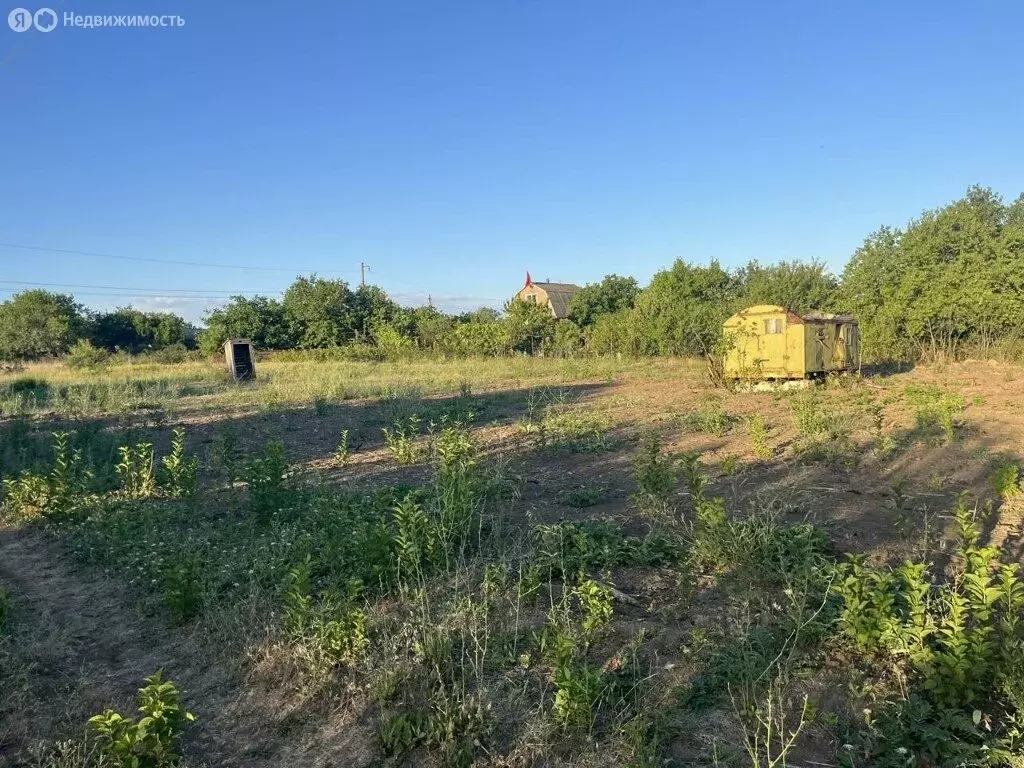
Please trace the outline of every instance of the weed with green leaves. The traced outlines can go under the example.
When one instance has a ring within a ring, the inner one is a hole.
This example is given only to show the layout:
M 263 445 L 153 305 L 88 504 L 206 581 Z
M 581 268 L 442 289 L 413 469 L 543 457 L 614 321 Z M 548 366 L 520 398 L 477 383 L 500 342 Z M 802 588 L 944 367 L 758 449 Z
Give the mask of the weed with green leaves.
M 177 744 L 187 724 L 196 718 L 181 705 L 181 693 L 173 681 L 163 679 L 162 671 L 146 678 L 147 685 L 139 690 L 138 709 L 142 717 L 137 720 L 123 716 L 109 709 L 89 720 L 89 728 L 100 755 L 110 760 L 112 765 L 122 768 L 166 768 L 177 764 L 180 757 Z
M 767 460 L 773 457 L 774 451 L 769 442 L 769 427 L 763 415 L 759 414 L 755 414 L 750 417 L 747 422 L 748 432 L 752 445 L 753 450 L 756 457 L 762 460 Z
M 584 508 L 594 506 L 602 503 L 606 499 L 606 494 L 604 488 L 598 485 L 589 485 L 576 488 L 559 490 L 558 498 L 559 502 L 565 505 L 577 508 Z
M 992 473 L 991 480 L 992 486 L 997 498 L 1004 501 L 1017 497 L 1024 493 L 1021 466 L 1014 460 L 1004 460 L 999 462 Z

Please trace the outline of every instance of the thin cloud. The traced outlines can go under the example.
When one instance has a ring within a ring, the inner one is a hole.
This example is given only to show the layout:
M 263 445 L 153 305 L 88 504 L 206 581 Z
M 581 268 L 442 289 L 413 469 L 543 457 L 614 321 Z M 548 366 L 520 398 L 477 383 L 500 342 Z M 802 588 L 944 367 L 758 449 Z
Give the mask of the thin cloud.
M 91 304 L 91 308 L 98 310 L 111 310 L 119 307 L 130 306 L 145 312 L 170 312 L 178 315 L 192 324 L 202 324 L 204 318 L 210 310 L 219 306 L 223 306 L 226 302 L 220 299 L 206 299 L 199 297 L 126 296 L 107 300 L 101 303 Z
M 112 310 L 119 307 L 130 306 L 142 311 L 151 312 L 171 312 L 179 315 L 192 324 L 202 325 L 207 314 L 212 310 L 227 305 L 228 300 L 196 297 L 144 296 L 127 296 L 108 299 L 101 302 L 89 302 L 90 309 L 103 311 Z M 429 297 L 435 307 L 444 312 L 456 314 L 477 309 L 483 306 L 499 309 L 504 305 L 504 300 L 488 297 L 468 295 L 436 295 Z M 410 307 L 425 306 L 428 302 L 428 293 L 389 293 L 390 298 L 401 306 Z

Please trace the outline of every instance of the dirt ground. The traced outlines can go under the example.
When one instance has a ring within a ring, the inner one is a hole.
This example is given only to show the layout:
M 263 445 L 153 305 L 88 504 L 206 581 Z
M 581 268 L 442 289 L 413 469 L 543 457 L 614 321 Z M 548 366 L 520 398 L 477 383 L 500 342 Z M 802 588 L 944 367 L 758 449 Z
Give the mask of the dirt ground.
M 526 406 L 525 391 L 482 393 L 471 398 L 439 397 L 437 403 L 459 402 L 475 412 L 476 435 L 494 459 L 506 462 L 520 481 L 513 514 L 538 522 L 602 518 L 632 524 L 633 456 L 644 432 L 659 430 L 671 451 L 699 451 L 711 478 L 710 490 L 738 510 L 764 497 L 783 501 L 793 512 L 824 527 L 838 550 L 865 552 L 881 560 L 896 561 L 930 546 L 940 549 L 956 495 L 966 491 L 972 499 L 990 499 L 993 457 L 1024 455 L 1024 371 L 986 360 L 868 376 L 858 387 L 882 404 L 882 432 L 904 439 L 903 447 L 883 456 L 872 449 L 872 428 L 858 421 L 850 432 L 855 454 L 852 461 L 809 461 L 792 450 L 798 437 L 788 401 L 777 393 L 732 393 L 713 389 L 693 377 L 682 381 L 627 376 L 612 382 L 565 382 L 575 405 L 607 415 L 613 451 L 538 453 L 517 426 Z M 225 647 L 212 627 L 176 628 L 144 608 L 138 595 L 121 583 L 76 563 L 58 540 L 38 528 L 0 528 L 0 584 L 13 595 L 13 633 L 0 641 L 0 682 L 7 691 L 0 705 L 0 766 L 39 739 L 77 736 L 88 716 L 110 707 L 130 712 L 135 691 L 153 670 L 162 669 L 180 685 L 197 720 L 185 746 L 190 765 L 230 766 L 369 765 L 375 728 L 364 713 L 324 710 L 320 704 L 297 701 L 272 663 L 265 638 L 248 636 L 243 646 Z M 328 481 L 354 487 L 419 481 L 425 469 L 397 466 L 381 442 L 381 429 L 422 403 L 351 401 L 345 403 L 228 413 L 221 418 L 141 415 L 110 420 L 110 428 L 136 426 L 165 441 L 176 422 L 188 426 L 189 448 L 208 461 L 224 421 L 236 422 L 245 449 L 258 449 L 272 436 L 281 436 L 297 466 Z M 956 441 L 914 438 L 914 414 L 897 396 L 910 385 L 932 384 L 963 394 L 967 405 Z M 997 502 L 985 522 L 985 538 L 1024 556 L 1021 501 Z M 713 403 L 737 419 L 723 435 L 682 428 L 680 417 Z M 631 620 L 643 621 L 646 606 L 657 600 L 660 584 L 635 573 L 623 575 L 622 589 L 640 598 Z M 774 456 L 757 459 L 743 421 L 755 413 L 765 417 Z M 559 491 L 597 485 L 605 491 L 602 502 L 585 510 L 567 506 Z M 352 458 L 343 464 L 334 455 L 341 432 L 348 429 Z M 822 395 L 841 403 L 851 397 L 852 388 L 828 386 Z M 238 608 L 240 625 L 268 608 L 254 603 Z M 42 419 L 35 428 L 51 430 L 55 422 Z

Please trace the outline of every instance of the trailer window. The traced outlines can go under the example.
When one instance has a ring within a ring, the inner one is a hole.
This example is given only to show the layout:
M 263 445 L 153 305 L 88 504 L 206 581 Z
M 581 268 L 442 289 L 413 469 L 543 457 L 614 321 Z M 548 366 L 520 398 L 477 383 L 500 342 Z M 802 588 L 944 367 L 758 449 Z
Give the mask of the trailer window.
M 783 320 L 776 318 L 774 319 L 764 319 L 764 334 L 783 334 Z

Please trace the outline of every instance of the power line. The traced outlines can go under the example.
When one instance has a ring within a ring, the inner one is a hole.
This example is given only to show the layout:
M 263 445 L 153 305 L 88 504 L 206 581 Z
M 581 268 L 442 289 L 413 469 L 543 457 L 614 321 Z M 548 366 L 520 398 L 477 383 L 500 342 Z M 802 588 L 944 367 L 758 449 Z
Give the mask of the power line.
M 176 293 L 199 294 L 230 294 L 235 295 L 280 293 L 280 291 L 266 290 L 232 291 L 228 289 L 178 289 L 131 287 L 100 285 L 55 283 L 24 281 L 0 280 L 0 284 L 7 285 L 32 286 L 50 288 L 76 288 L 97 289 L 138 292 L 169 291 Z
M 118 293 L 96 292 L 83 292 L 75 291 L 73 296 L 108 297 L 114 297 L 126 299 L 185 299 L 208 300 L 228 300 L 241 294 L 223 295 L 170 294 L 140 294 Z M 0 293 L 8 293 L 14 295 L 15 289 L 6 289 L 0 288 Z M 267 295 L 265 294 L 253 294 L 256 295 Z
M 185 289 L 171 289 L 159 287 L 139 287 L 30 281 L 0 280 L 0 286 L 20 286 L 59 289 L 72 289 L 75 296 L 106 297 L 132 299 L 188 299 L 225 300 L 240 296 L 280 296 L 284 290 Z M 74 254 L 109 258 L 162 263 L 271 271 L 287 271 L 283 268 L 256 267 L 155 259 L 140 257 L 119 256 L 68 249 L 62 249 L 6 243 L 0 243 L 0 248 L 5 247 L 47 252 Z M 429 305 L 433 301 L 431 293 L 421 290 L 407 281 L 377 272 L 378 277 L 387 283 L 395 283 L 413 290 L 411 292 L 395 291 L 400 295 L 410 298 L 417 296 L 426 298 Z M 464 297 L 479 302 L 496 301 L 500 300 L 487 297 Z M 16 289 L 0 287 L 0 294 L 14 294 Z M 369 271 L 370 267 L 365 262 L 360 264 L 361 270 Z M 354 271 L 334 271 L 339 274 L 355 274 Z
M 68 249 L 63 249 L 21 244 L 0 242 L 0 247 L 33 251 L 75 255 L 131 261 L 200 267 L 257 271 L 288 272 L 294 274 L 300 273 L 304 271 L 328 274 L 356 274 L 351 270 L 346 271 L 338 270 L 306 270 L 291 268 L 224 264 L 216 263 L 161 259 L 148 257 L 128 256 Z

